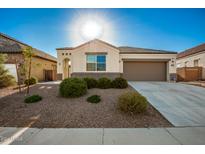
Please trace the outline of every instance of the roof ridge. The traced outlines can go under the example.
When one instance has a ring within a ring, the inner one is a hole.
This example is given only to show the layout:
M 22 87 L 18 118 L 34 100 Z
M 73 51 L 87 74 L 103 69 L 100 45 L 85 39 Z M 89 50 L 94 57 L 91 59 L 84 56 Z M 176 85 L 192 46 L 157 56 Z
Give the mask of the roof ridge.
M 28 47 L 32 47 L 34 49 L 34 53 L 36 51 L 41 52 L 41 54 L 45 54 L 47 56 L 46 59 L 50 60 L 54 60 L 57 61 L 57 58 L 43 51 L 33 47 L 30 45 L 24 43 L 16 39 L 1 32 L 0 31 L 0 36 L 1 34 L 4 38 L 5 37 L 10 40 L 15 42 L 15 43 L 19 45 L 20 44 L 24 45 Z M 43 57 L 41 58 L 45 58 L 45 57 L 41 56 Z M 41 57 L 40 55 L 37 56 Z M 22 47 L 21 50 L 22 52 Z M 16 50 L 15 52 L 17 52 Z
M 148 54 L 148 51 L 158 51 L 160 53 L 172 53 L 177 54 L 177 52 L 175 51 L 162 50 L 156 49 L 144 48 L 138 47 L 122 46 L 117 47 L 111 44 L 99 39 L 95 39 L 91 40 L 75 47 L 70 47 L 56 48 L 56 50 L 68 50 L 68 49 L 72 50 L 80 47 L 85 45 L 86 44 L 87 44 L 93 41 L 98 41 L 108 45 L 119 50 L 120 50 L 121 53 L 125 53 L 126 51 L 123 52 L 122 50 L 125 48 L 135 49 L 135 50 L 137 49 L 142 50 L 146 50 L 144 51 L 149 50 L 147 51 Z M 147 52 L 142 52 L 142 53 L 146 53 Z M 138 53 L 140 53 L 139 51 Z
M 205 43 L 202 43 L 198 45 L 193 46 L 195 47 L 188 48 L 180 52 L 181 53 L 194 49 L 202 46 L 205 45 Z
M 205 51 L 205 43 L 201 43 L 203 44 L 200 44 L 191 48 L 185 50 L 181 52 L 177 55 L 177 58 L 181 58 L 194 54 L 199 53 Z
M 57 60 L 57 58 L 41 50 L 34 48 L 32 49 L 36 50 L 34 52 L 36 51 L 46 55 L 47 56 L 48 56 L 54 60 Z
M 1 32 L 0 31 L 0 35 L 1 35 L 9 39 L 24 45 L 31 47 L 31 46 L 18 40 L 17 39 L 10 36 Z
M 120 46 L 117 48 L 121 49 L 119 48 L 128 48 L 137 49 L 150 50 L 155 51 L 168 52 L 177 52 L 175 51 L 168 50 L 160 49 L 154 49 L 148 48 L 136 47 L 124 46 Z
M 90 42 L 97 41 L 101 42 L 105 44 L 114 48 L 118 49 L 119 48 L 105 41 L 98 39 L 93 39 L 91 40 L 90 40 L 86 42 L 85 42 L 82 44 L 78 45 L 74 47 L 68 47 L 56 48 L 56 50 L 62 50 L 71 49 L 72 50 L 83 46 L 90 43 Z

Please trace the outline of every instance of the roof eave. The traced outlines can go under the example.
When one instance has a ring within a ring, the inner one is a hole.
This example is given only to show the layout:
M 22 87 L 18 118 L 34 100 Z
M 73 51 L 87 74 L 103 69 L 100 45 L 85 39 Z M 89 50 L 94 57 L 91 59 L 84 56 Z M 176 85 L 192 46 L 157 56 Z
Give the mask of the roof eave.
M 0 32 L 0 36 L 1 35 L 7 38 L 8 39 L 16 42 L 26 46 L 31 47 L 31 46 L 20 41 L 14 38 Z
M 120 52 L 120 54 L 177 54 L 177 52 Z
M 205 50 L 200 50 L 200 51 L 188 54 L 184 55 L 182 55 L 178 54 L 177 59 L 179 59 L 187 57 L 192 55 L 199 54 L 205 52 Z M 186 52 L 186 51 L 185 50 L 185 52 Z M 183 53 L 184 53 L 184 52 L 183 51 Z
M 81 47 L 94 41 L 98 41 L 107 45 L 111 47 L 119 50 L 119 48 L 111 44 L 101 40 L 97 39 L 92 39 L 94 40 L 91 40 L 82 44 L 75 47 L 66 47 L 60 48 L 56 48 L 56 50 L 73 50 Z
M 18 53 L 22 53 L 22 51 L 11 51 L 13 52 L 9 51 L 0 51 L 0 53 L 5 53 L 9 54 Z
M 69 47 L 65 47 L 61 48 L 56 48 L 56 50 L 73 50 L 73 48 Z

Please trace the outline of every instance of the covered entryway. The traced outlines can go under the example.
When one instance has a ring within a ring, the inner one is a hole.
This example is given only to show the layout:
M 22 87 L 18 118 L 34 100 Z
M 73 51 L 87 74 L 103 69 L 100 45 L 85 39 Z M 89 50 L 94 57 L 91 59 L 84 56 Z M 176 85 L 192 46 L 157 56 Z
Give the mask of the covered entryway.
M 70 67 L 71 63 L 70 65 L 70 59 L 67 58 L 63 60 L 63 79 L 70 77 Z
M 133 81 L 165 81 L 167 80 L 166 76 L 167 68 L 167 62 L 165 61 L 124 61 L 123 64 L 123 77 L 128 80 Z

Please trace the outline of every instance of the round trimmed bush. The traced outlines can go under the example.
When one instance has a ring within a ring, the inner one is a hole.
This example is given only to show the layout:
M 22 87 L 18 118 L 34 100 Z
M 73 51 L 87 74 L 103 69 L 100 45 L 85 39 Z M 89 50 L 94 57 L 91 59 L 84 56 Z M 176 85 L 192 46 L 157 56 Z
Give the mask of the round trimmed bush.
M 105 77 L 101 77 L 103 78 L 99 78 L 98 81 L 98 88 L 105 89 L 111 88 L 112 84 L 111 86 L 112 83 L 110 79 Z
M 77 78 L 66 78 L 68 79 L 64 79 L 60 84 L 60 89 L 59 87 L 60 94 L 61 96 L 66 97 L 79 97 L 85 94 L 86 94 L 87 90 L 87 85 L 85 81 L 81 79 Z
M 148 102 L 146 98 L 140 94 L 136 92 L 128 92 L 123 94 L 119 97 L 118 102 L 118 107 L 119 107 L 121 111 L 133 113 L 142 113 L 146 111 L 148 104 Z
M 122 88 L 127 88 L 128 86 L 127 80 L 121 77 L 119 77 L 115 78 L 112 82 L 112 87 L 115 88 L 124 89 Z
M 32 85 L 37 83 L 39 81 L 34 77 L 29 78 L 31 79 L 26 79 L 24 82 L 25 85 Z
M 85 77 L 87 78 L 83 78 L 83 79 L 87 84 L 87 88 L 89 89 L 98 87 L 97 86 L 97 80 L 93 78 Z
M 35 103 L 43 99 L 42 98 L 42 97 L 38 95 L 31 95 L 33 96 L 29 96 L 24 99 L 24 102 L 27 103 Z
M 87 102 L 94 103 L 98 103 L 102 100 L 101 99 L 99 95 L 93 95 L 87 98 Z

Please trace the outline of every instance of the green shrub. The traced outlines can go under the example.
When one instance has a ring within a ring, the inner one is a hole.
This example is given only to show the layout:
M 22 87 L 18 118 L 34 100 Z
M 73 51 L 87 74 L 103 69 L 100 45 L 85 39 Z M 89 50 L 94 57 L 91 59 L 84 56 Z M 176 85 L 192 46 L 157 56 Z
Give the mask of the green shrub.
M 105 77 L 103 77 L 99 79 L 98 82 L 98 88 L 105 89 L 111 88 L 112 85 L 110 84 L 112 83 L 111 80 Z
M 9 70 L 5 68 L 4 64 L 7 59 L 7 55 L 5 54 L 0 54 L 0 88 L 7 87 L 15 84 L 15 78 L 11 75 L 9 74 Z
M 97 80 L 93 78 L 85 77 L 87 78 L 83 78 L 87 85 L 88 90 L 89 89 L 98 87 L 97 86 Z
M 140 94 L 136 92 L 128 92 L 123 94 L 119 97 L 118 102 L 118 106 L 122 111 L 127 112 L 136 113 L 140 113 L 145 112 L 148 104 L 148 102 L 146 98 Z
M 102 100 L 101 99 L 99 95 L 93 95 L 87 98 L 87 102 L 94 103 L 98 103 Z
M 29 96 L 25 98 L 24 102 L 27 103 L 34 103 L 39 101 L 42 100 L 42 97 L 38 95 L 31 95 L 33 96 Z
M 6 73 L 1 76 L 1 69 L 0 72 L 0 88 L 11 86 L 16 84 L 15 79 L 13 76 Z
M 128 86 L 127 80 L 121 77 L 119 77 L 115 78 L 112 82 L 112 87 L 115 88 L 124 89 L 122 88 L 127 88 Z
M 77 78 L 66 78 L 68 79 L 64 79 L 60 84 L 60 95 L 64 97 L 78 97 L 83 95 L 86 94 L 87 90 L 87 85 L 85 81 L 81 79 Z
M 31 79 L 26 79 L 24 82 L 25 85 L 32 85 L 37 83 L 38 82 L 36 78 L 34 77 L 29 78 Z

